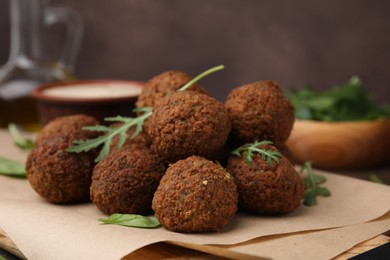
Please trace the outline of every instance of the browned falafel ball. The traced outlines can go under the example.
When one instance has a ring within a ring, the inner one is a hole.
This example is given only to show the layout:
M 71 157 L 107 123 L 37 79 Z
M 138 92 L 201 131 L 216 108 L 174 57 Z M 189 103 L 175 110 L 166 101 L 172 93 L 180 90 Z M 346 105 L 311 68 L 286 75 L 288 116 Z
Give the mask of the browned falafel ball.
M 162 73 L 154 77 L 147 82 L 144 87 L 136 103 L 136 107 L 154 107 L 161 99 L 170 94 L 174 92 L 184 85 L 192 79 L 192 77 L 186 73 L 178 71 L 171 70 Z M 207 91 L 201 86 L 197 84 L 194 84 L 188 89 L 197 92 L 207 94 Z
M 202 157 L 196 156 L 192 156 L 184 160 L 180 160 L 170 166 L 161 180 L 157 190 L 154 196 L 152 206 L 156 216 L 162 225 L 169 230 L 177 232 L 189 233 L 190 232 L 205 232 L 218 231 L 225 227 L 231 220 L 237 210 L 237 190 L 233 179 L 229 173 L 219 165 Z
M 153 113 L 149 119 L 149 125 L 146 130 L 151 138 L 152 142 L 151 148 L 165 160 L 171 162 L 186 158 L 192 155 L 197 155 L 214 159 L 223 147 L 227 139 L 231 129 L 231 124 L 227 113 L 222 103 L 207 95 L 191 91 L 179 91 L 172 94 L 161 100 L 159 104 L 153 109 Z
M 91 199 L 98 208 L 103 212 L 107 214 L 119 213 L 128 214 L 144 214 L 150 212 L 153 195 L 158 186 L 159 182 L 165 171 L 165 168 L 160 159 L 148 149 L 136 146 L 134 150 L 128 147 L 114 151 L 100 161 L 94 168 L 90 193 Z
M 89 139 L 97 137 L 99 133 L 97 132 L 82 130 L 82 127 L 87 126 L 93 126 L 99 124 L 98 120 L 91 116 L 83 114 L 77 114 L 75 115 L 71 115 L 59 117 L 50 121 L 49 123 L 45 125 L 42 129 L 37 135 L 35 141 L 36 144 L 42 140 L 54 135 L 63 135 L 72 134 L 75 140 L 82 139 Z
M 237 186 L 239 197 L 239 206 L 251 212 L 262 214 L 268 214 L 272 215 L 289 213 L 296 209 L 300 204 L 303 198 L 304 190 L 304 186 L 303 181 L 293 166 L 285 157 L 281 156 L 279 163 L 272 161 L 271 167 L 267 161 L 262 159 L 261 153 L 255 153 L 252 157 L 253 160 L 249 167 L 242 155 L 240 156 L 232 155 L 229 159 L 226 170 L 233 175 Z M 262 145 L 257 147 L 267 150 L 277 150 L 273 145 Z
M 260 81 L 253 83 L 244 85 L 234 89 L 229 93 L 225 103 L 226 108 L 232 121 L 232 134 L 238 144 L 242 144 L 259 140 L 270 140 L 279 145 L 283 144 L 289 136 L 294 122 L 294 108 L 290 101 L 286 98 L 276 82 L 272 81 Z
M 92 172 L 94 165 L 94 153 L 71 153 L 66 151 L 72 144 L 75 139 L 75 135 L 69 134 L 67 135 L 54 135 L 46 138 L 39 142 L 34 148 L 32 152 L 28 155 L 26 163 L 26 175 L 33 189 L 40 195 L 48 201 L 52 203 L 62 203 L 73 202 L 85 199 L 88 199 Z

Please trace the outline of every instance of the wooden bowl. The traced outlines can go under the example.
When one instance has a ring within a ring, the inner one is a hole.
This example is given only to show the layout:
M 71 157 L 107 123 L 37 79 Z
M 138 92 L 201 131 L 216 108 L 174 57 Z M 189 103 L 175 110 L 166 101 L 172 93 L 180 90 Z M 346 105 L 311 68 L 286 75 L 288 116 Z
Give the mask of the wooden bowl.
M 340 169 L 344 170 L 359 169 L 377 166 L 384 162 L 385 160 L 390 158 L 390 120 L 383 120 L 356 122 L 324 122 L 314 121 L 296 120 L 294 124 L 292 132 L 286 143 L 299 164 L 309 160 L 312 161 L 315 167 L 327 169 Z
M 86 114 L 94 117 L 104 124 L 104 118 L 120 115 L 123 116 L 131 116 L 135 114 L 133 111 L 137 99 L 144 85 L 142 82 L 134 81 L 102 80 L 80 80 L 69 82 L 56 82 L 42 85 L 32 91 L 32 95 L 37 104 L 38 114 L 42 127 L 53 119 L 57 117 L 74 114 Z

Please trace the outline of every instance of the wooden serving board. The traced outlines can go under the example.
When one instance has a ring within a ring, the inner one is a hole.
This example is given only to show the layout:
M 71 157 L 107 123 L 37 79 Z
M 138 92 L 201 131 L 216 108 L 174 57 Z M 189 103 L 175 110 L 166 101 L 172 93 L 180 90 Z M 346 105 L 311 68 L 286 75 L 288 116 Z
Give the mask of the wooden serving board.
M 186 244 L 173 242 L 172 243 L 160 242 L 158 243 L 149 245 L 134 252 L 123 258 L 124 260 L 141 259 L 176 259 L 183 259 L 183 257 L 194 259 L 231 259 L 240 256 L 228 253 L 224 250 L 218 250 L 218 247 L 214 246 L 195 246 L 197 245 L 190 246 Z M 334 260 L 342 260 L 347 259 L 365 252 L 384 244 L 390 242 L 390 237 L 384 234 L 383 234 L 358 244 L 349 250 L 334 258 Z M 9 252 L 23 259 L 27 259 L 14 243 L 0 227 L 0 247 Z

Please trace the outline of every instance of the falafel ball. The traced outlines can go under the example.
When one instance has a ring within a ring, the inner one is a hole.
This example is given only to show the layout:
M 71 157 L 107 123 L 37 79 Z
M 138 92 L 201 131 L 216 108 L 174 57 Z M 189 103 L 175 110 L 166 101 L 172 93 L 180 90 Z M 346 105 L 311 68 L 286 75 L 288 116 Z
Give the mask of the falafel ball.
M 94 153 L 73 153 L 67 152 L 67 148 L 71 146 L 76 137 L 72 132 L 65 135 L 53 135 L 43 139 L 37 144 L 27 158 L 26 165 L 26 176 L 32 187 L 37 193 L 51 203 L 62 203 L 73 202 L 81 200 L 88 199 L 92 172 L 94 165 Z
M 162 164 L 160 159 L 147 148 L 135 146 L 133 150 L 131 147 L 125 147 L 122 149 L 114 151 L 100 161 L 95 167 L 93 171 L 92 182 L 90 192 L 91 199 L 98 208 L 106 214 L 120 213 L 127 214 L 144 214 L 150 212 L 153 195 L 159 184 L 159 182 L 165 171 L 165 166 Z
M 304 194 L 304 185 L 303 181 L 293 166 L 285 157 L 281 156 L 279 163 L 272 161 L 271 167 L 267 161 L 262 159 L 262 156 L 259 152 L 252 155 L 253 160 L 249 167 L 242 155 L 240 156 L 232 155 L 229 159 L 226 169 L 229 173 L 233 175 L 238 190 L 239 198 L 239 206 L 251 212 L 262 214 L 273 215 L 290 213 L 297 208 L 300 204 Z M 273 145 L 261 145 L 257 148 L 268 150 L 278 150 Z
M 285 143 L 291 132 L 295 118 L 294 117 L 294 108 L 290 101 L 286 98 L 276 82 L 272 81 L 260 81 L 241 86 L 234 89 L 229 93 L 225 103 L 225 106 L 232 122 L 232 134 L 237 145 L 253 142 L 257 140 L 268 140 L 272 141 L 277 145 L 281 145 Z
M 35 140 L 35 144 L 37 144 L 42 141 L 42 140 L 54 135 L 62 135 L 73 134 L 74 140 L 78 140 L 96 138 L 99 134 L 98 132 L 82 130 L 82 127 L 87 126 L 92 126 L 100 124 L 97 119 L 91 116 L 83 114 L 76 114 L 74 115 L 63 116 L 52 120 L 42 128 L 42 129 L 37 135 Z
M 201 93 L 187 90 L 175 92 L 161 100 L 155 107 L 152 114 L 149 118 L 149 124 L 146 129 L 152 141 L 151 148 L 160 156 L 165 160 L 172 163 L 180 159 L 186 158 L 192 155 L 199 155 L 213 160 L 223 148 L 229 135 L 231 128 L 230 120 L 223 104 L 211 97 Z
M 187 83 L 193 78 L 186 73 L 178 71 L 170 70 L 155 76 L 146 83 L 141 93 L 136 102 L 136 107 L 154 107 L 161 99 L 170 94 L 174 92 Z M 200 93 L 207 94 L 207 91 L 201 86 L 196 83 L 187 89 Z
M 184 160 L 180 160 L 170 166 L 161 180 L 153 199 L 152 206 L 156 216 L 162 225 L 169 230 L 177 232 L 189 233 L 190 232 L 203 232 L 220 231 L 231 221 L 237 210 L 237 189 L 232 176 L 219 165 L 202 157 L 196 156 L 192 156 Z

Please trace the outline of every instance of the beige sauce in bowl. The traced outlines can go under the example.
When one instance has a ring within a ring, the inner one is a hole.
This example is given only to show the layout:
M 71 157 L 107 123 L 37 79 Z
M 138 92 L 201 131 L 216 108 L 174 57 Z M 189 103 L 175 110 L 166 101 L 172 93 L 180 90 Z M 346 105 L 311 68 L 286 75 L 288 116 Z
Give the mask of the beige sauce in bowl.
M 141 88 L 135 84 L 133 86 L 127 83 L 126 84 L 118 83 L 96 83 L 92 84 L 85 84 L 77 85 L 65 86 L 61 86 L 45 89 L 43 92 L 44 95 L 52 97 L 73 98 L 93 99 L 100 98 L 110 98 L 132 96 L 137 96 L 141 93 Z

